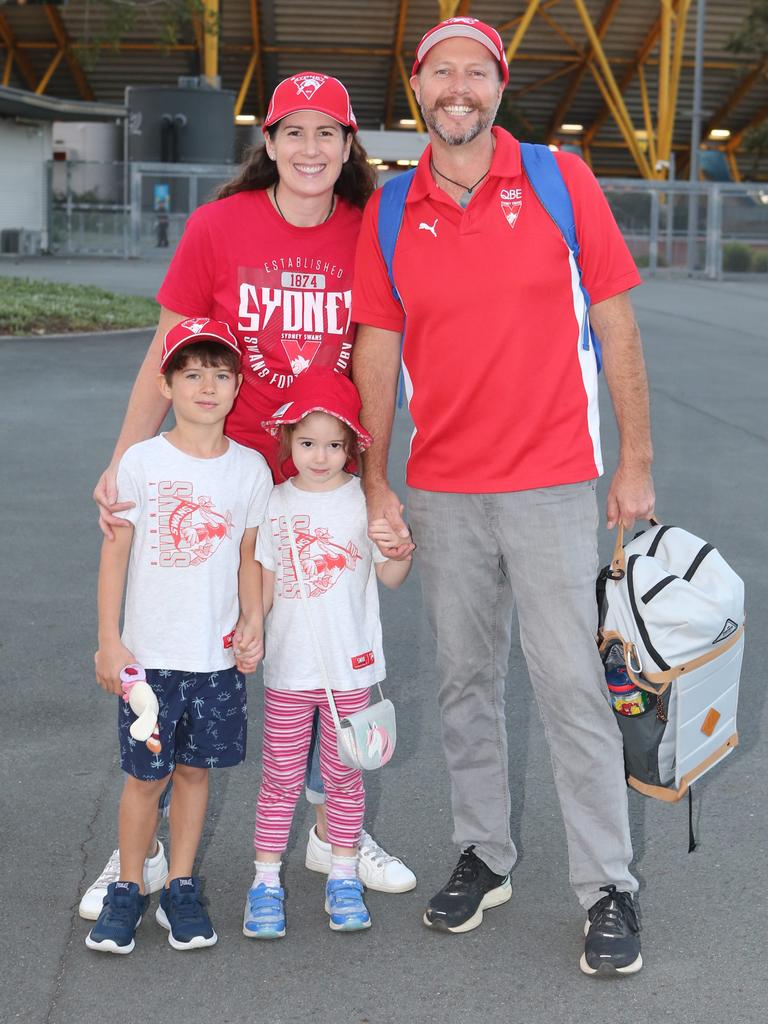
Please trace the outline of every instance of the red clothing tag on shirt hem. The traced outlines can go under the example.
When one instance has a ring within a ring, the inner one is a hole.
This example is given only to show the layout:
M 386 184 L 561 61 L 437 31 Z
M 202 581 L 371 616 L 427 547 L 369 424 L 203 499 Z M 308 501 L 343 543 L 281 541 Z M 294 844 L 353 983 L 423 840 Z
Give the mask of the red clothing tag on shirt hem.
M 223 637 L 223 648 L 226 650 L 233 648 L 233 641 L 235 632 L 235 628 L 231 632 Z
M 351 657 L 351 662 L 353 670 L 358 670 L 373 665 L 375 661 L 375 657 L 373 651 L 369 651 L 362 654 Z

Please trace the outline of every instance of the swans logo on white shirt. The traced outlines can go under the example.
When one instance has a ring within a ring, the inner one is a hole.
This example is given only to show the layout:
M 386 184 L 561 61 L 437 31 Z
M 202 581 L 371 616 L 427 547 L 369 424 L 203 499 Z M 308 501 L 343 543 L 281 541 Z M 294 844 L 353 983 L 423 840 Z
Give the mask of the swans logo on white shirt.
M 186 481 L 160 481 L 157 485 L 157 561 L 152 563 L 162 567 L 184 568 L 198 565 L 208 560 L 225 540 L 231 538 L 233 525 L 231 512 L 220 513 L 215 509 L 213 499 L 205 494 L 195 498 L 193 483 Z
M 350 540 L 344 546 L 335 540 L 328 529 L 324 527 L 311 528 L 310 519 L 306 514 L 292 517 L 292 523 L 303 576 L 308 588 L 307 595 L 312 598 L 321 596 L 332 588 L 346 571 L 354 571 L 358 562 L 362 557 L 356 545 Z M 287 524 L 284 515 L 273 521 L 273 531 L 280 544 L 281 558 L 281 571 L 279 575 L 282 598 L 300 598 L 298 579 L 294 564 Z

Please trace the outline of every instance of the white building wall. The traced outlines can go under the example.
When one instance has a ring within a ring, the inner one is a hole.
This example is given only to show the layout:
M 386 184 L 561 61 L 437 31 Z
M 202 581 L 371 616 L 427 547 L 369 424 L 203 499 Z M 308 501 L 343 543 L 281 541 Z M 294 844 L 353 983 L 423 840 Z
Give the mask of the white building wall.
M 0 118 L 0 229 L 24 229 L 41 232 L 42 247 L 47 249 L 46 184 L 46 162 L 52 159 L 52 128 L 49 123 L 31 124 L 21 124 L 9 119 Z

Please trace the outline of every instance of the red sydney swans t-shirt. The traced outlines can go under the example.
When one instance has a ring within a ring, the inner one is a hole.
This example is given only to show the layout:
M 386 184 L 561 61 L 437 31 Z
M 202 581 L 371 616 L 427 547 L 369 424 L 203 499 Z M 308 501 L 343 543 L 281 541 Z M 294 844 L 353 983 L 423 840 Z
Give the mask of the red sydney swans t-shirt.
M 286 391 L 297 375 L 318 367 L 332 367 L 348 375 L 355 328 L 351 321 L 351 297 L 355 249 L 362 213 L 341 198 L 328 222 L 312 227 L 296 227 L 285 222 L 274 209 L 265 190 L 243 192 L 199 207 L 190 217 L 156 299 L 162 306 L 189 317 L 206 316 L 226 322 L 237 335 L 243 350 L 243 385 L 226 425 L 226 433 L 236 441 L 263 453 L 274 469 L 276 443 L 260 426 L 285 400 Z

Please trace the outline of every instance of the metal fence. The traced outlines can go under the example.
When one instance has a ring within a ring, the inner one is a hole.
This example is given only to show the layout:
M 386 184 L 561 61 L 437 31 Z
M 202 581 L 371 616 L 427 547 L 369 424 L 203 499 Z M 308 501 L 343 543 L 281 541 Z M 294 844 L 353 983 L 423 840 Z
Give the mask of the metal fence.
M 158 163 L 106 164 L 68 161 L 49 164 L 49 237 L 53 253 L 135 257 L 147 257 L 154 248 L 177 244 L 189 214 L 214 194 L 216 187 L 233 175 L 234 165 L 193 165 Z M 600 183 L 636 262 L 650 275 L 682 272 L 714 279 L 737 273 L 768 273 L 768 186 L 756 184 L 665 182 L 607 178 Z

